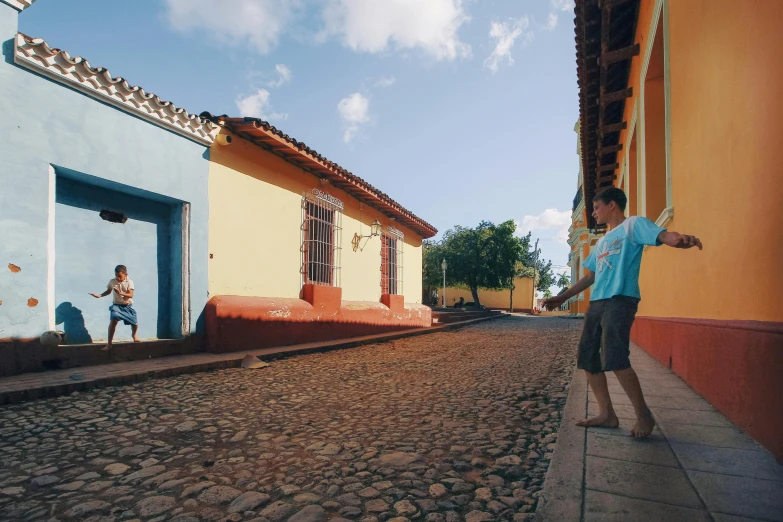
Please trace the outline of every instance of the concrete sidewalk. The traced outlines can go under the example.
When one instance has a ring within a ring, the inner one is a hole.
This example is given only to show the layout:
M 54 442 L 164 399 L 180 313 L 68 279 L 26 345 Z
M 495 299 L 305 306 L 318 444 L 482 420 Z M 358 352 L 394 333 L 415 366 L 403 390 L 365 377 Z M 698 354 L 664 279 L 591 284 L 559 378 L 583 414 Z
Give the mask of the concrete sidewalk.
M 194 373 L 227 368 L 239 367 L 242 359 L 248 353 L 266 361 L 294 355 L 341 349 L 450 330 L 508 316 L 506 313 L 445 324 L 438 324 L 428 328 L 419 328 L 338 340 L 226 353 L 201 353 L 177 355 L 149 359 L 30 373 L 0 378 L 0 405 L 57 396 L 104 386 L 111 386 L 188 373 Z
M 637 346 L 631 345 L 631 359 L 658 425 L 649 439 L 640 441 L 627 436 L 635 418 L 633 409 L 613 373 L 608 376 L 610 394 L 621 424 L 621 429 L 579 428 L 573 421 L 597 414 L 597 406 L 582 371 L 575 372 L 565 409 L 556 447 L 539 502 L 536 519 L 543 521 L 697 521 L 738 522 L 755 520 L 766 521 L 783 521 L 783 465 L 778 464 L 772 455 L 743 433 L 669 370 L 661 365 Z

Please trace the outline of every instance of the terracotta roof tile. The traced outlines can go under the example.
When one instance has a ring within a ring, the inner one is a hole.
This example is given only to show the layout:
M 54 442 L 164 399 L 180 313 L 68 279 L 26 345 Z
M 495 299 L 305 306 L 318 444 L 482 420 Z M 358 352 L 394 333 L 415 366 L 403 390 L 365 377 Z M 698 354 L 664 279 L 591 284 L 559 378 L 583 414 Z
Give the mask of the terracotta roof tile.
M 354 174 L 326 158 L 304 143 L 289 136 L 266 121 L 256 118 L 231 118 L 227 116 L 214 116 L 205 111 L 200 116 L 228 129 L 240 136 L 272 152 L 320 177 L 328 179 L 333 185 L 352 195 L 359 201 L 369 205 L 414 231 L 425 239 L 437 235 L 437 229 L 400 205 L 389 196 Z
M 145 92 L 142 87 L 131 85 L 122 77 L 113 77 L 107 68 L 91 66 L 88 61 L 80 56 L 73 57 L 65 51 L 51 47 L 44 39 L 30 37 L 22 33 L 18 33 L 15 39 L 14 61 L 19 65 L 44 75 L 58 82 L 67 84 L 88 95 L 99 99 L 168 129 L 188 137 L 206 145 L 210 145 L 219 131 L 218 127 L 210 121 L 190 113 L 168 101 L 164 101 L 155 94 Z

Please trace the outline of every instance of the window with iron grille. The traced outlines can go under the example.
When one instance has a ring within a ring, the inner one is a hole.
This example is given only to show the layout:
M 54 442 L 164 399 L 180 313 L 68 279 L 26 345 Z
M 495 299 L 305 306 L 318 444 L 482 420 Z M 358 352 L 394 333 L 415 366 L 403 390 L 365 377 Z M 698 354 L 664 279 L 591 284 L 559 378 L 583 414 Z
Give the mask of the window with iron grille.
M 341 219 L 342 221 L 343 202 L 318 189 L 314 189 L 309 193 L 304 193 L 302 200 L 301 253 L 301 276 L 302 284 L 313 284 L 340 287 Z
M 381 237 L 381 294 L 390 294 L 403 295 L 403 252 L 404 236 L 402 232 L 392 227 L 387 227 Z

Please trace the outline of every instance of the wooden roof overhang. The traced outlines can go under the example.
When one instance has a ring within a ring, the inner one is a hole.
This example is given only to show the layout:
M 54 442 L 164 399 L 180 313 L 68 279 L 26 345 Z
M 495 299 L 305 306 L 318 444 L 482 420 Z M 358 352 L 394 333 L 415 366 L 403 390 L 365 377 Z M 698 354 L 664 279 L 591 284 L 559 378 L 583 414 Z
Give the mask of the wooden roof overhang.
M 596 192 L 613 185 L 619 165 L 618 154 L 624 148 L 620 141 L 620 132 L 628 127 L 624 120 L 625 100 L 634 94 L 628 84 L 632 58 L 640 53 L 639 43 L 634 43 L 640 0 L 576 0 L 575 13 L 575 32 L 580 121 L 580 141 L 583 176 L 583 194 L 587 210 L 588 228 L 595 230 L 597 225 L 589 210 Z
M 208 116 L 211 120 L 247 140 L 320 178 L 328 180 L 330 184 L 348 193 L 359 201 L 372 207 L 418 234 L 424 239 L 431 238 L 437 234 L 437 229 L 409 211 L 385 194 L 357 176 L 322 156 L 309 147 L 283 133 L 267 122 L 256 118 L 231 118 L 224 116 Z

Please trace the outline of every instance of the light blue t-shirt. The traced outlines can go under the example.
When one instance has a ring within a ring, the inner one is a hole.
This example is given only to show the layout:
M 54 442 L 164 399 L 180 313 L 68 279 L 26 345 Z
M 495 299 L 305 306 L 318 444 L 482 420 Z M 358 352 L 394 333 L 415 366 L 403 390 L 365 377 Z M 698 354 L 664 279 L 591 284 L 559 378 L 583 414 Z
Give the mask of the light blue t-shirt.
M 658 226 L 648 219 L 643 217 L 632 216 L 624 220 L 621 225 L 613 229 L 599 239 L 592 251 L 582 264 L 585 268 L 595 273 L 595 281 L 591 291 L 591 301 L 610 298 L 617 295 L 641 298 L 638 281 L 641 261 L 644 246 L 658 246 L 662 244 L 657 239 L 659 234 L 667 229 Z

